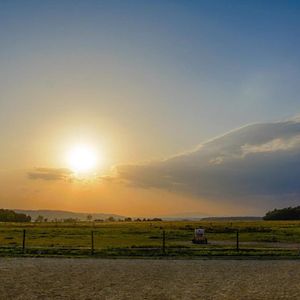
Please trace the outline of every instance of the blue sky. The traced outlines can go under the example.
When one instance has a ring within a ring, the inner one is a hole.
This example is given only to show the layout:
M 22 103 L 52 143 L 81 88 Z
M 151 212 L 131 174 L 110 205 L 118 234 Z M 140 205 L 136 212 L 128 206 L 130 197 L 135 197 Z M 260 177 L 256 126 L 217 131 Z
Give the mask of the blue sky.
M 0 59 L 2 76 L 1 85 L 2 90 L 1 101 L 4 106 L 2 113 L 7 115 L 5 101 L 16 101 L 6 93 L 6 89 L 17 89 L 28 76 L 37 85 L 46 85 L 45 90 L 70 73 L 78 72 L 83 74 L 70 79 L 71 88 L 84 80 L 87 89 L 107 74 L 114 79 L 115 88 L 125 80 L 128 86 L 138 87 L 145 96 L 136 95 L 131 97 L 132 105 L 143 121 L 146 107 L 154 113 L 166 134 L 172 133 L 164 127 L 172 128 L 181 123 L 183 133 L 191 137 L 183 141 L 189 145 L 245 123 L 287 117 L 300 111 L 299 90 L 299 12 L 300 6 L 298 1 L 150 1 L 75 1 L 1 1 L 0 35 L 1 41 Z M 28 107 L 29 112 L 38 100 L 33 98 Z M 114 107 L 110 100 L 101 100 L 104 105 Z M 73 105 L 80 110 L 83 104 L 76 100 Z M 83 100 L 94 106 L 98 100 Z M 147 94 L 153 103 L 149 105 Z M 55 102 L 50 105 L 58 106 Z

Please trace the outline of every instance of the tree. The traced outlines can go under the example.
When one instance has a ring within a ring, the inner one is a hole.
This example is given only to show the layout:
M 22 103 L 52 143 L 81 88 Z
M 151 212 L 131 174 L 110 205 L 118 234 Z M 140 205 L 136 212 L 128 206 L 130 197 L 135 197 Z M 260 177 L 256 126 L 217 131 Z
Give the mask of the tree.
M 94 218 L 93 217 L 90 213 L 89 215 L 86 216 L 88 217 L 86 217 L 88 221 L 90 221 Z
M 296 206 L 298 207 L 289 207 L 281 209 L 275 209 L 266 213 L 266 215 L 262 218 L 265 220 L 300 220 L 300 206 Z
M 36 222 L 43 222 L 44 221 L 44 217 L 40 215 L 39 214 L 35 221 Z
M 0 222 L 29 222 L 31 221 L 31 217 L 26 215 L 27 214 L 19 213 L 14 212 L 16 211 L 4 209 L 0 209 Z
M 107 221 L 111 222 L 115 222 L 115 218 L 112 216 L 111 216 L 107 218 Z

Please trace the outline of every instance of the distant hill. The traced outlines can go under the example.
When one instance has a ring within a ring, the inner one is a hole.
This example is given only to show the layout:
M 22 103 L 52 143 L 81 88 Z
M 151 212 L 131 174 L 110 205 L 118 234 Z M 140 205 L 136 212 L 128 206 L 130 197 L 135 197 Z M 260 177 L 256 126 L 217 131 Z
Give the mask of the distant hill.
M 253 221 L 262 220 L 262 217 L 254 216 L 234 216 L 232 217 L 210 217 L 200 219 L 203 221 Z
M 93 219 L 93 220 L 98 219 L 102 219 L 104 220 L 110 217 L 114 217 L 116 219 L 123 219 L 126 217 L 119 215 L 115 214 L 99 213 L 86 213 L 56 210 L 24 210 L 14 209 L 14 211 L 18 213 L 22 213 L 28 215 L 32 218 L 33 222 L 38 216 L 43 216 L 43 217 L 48 219 L 48 221 L 53 221 L 56 219 L 58 220 L 71 218 L 81 220 L 81 221 L 86 220 L 88 215 L 92 215 Z

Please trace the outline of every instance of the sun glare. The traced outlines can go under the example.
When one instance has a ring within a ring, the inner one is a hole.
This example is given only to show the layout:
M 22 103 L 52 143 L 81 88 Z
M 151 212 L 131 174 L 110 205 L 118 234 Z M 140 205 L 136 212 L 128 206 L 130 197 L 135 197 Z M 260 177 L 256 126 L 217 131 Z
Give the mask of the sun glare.
M 71 170 L 77 173 L 84 173 L 93 171 L 97 166 L 99 162 L 99 156 L 97 152 L 91 147 L 87 145 L 80 144 L 73 147 L 69 152 L 67 156 L 69 166 Z

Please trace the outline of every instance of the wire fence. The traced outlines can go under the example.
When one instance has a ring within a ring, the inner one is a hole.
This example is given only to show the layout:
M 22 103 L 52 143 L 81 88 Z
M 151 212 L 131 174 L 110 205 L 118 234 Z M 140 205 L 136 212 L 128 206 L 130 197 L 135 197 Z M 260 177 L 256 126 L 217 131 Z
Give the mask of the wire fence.
M 156 227 L 150 229 L 138 228 L 107 227 L 103 228 L 69 227 L 62 227 L 50 228 L 46 227 L 31 227 L 27 228 L 11 227 L 0 228 L 0 255 L 12 256 L 25 255 L 43 256 L 48 255 L 84 256 L 105 257 L 129 257 L 133 256 L 152 257 L 168 256 L 173 257 L 206 257 L 229 256 L 277 256 L 300 257 L 300 244 L 296 237 L 287 236 L 271 231 L 264 231 L 238 230 L 232 229 L 223 231 L 216 228 L 212 228 L 206 232 L 207 244 L 196 244 L 192 242 L 194 235 L 193 229 L 171 229 L 167 230 Z

